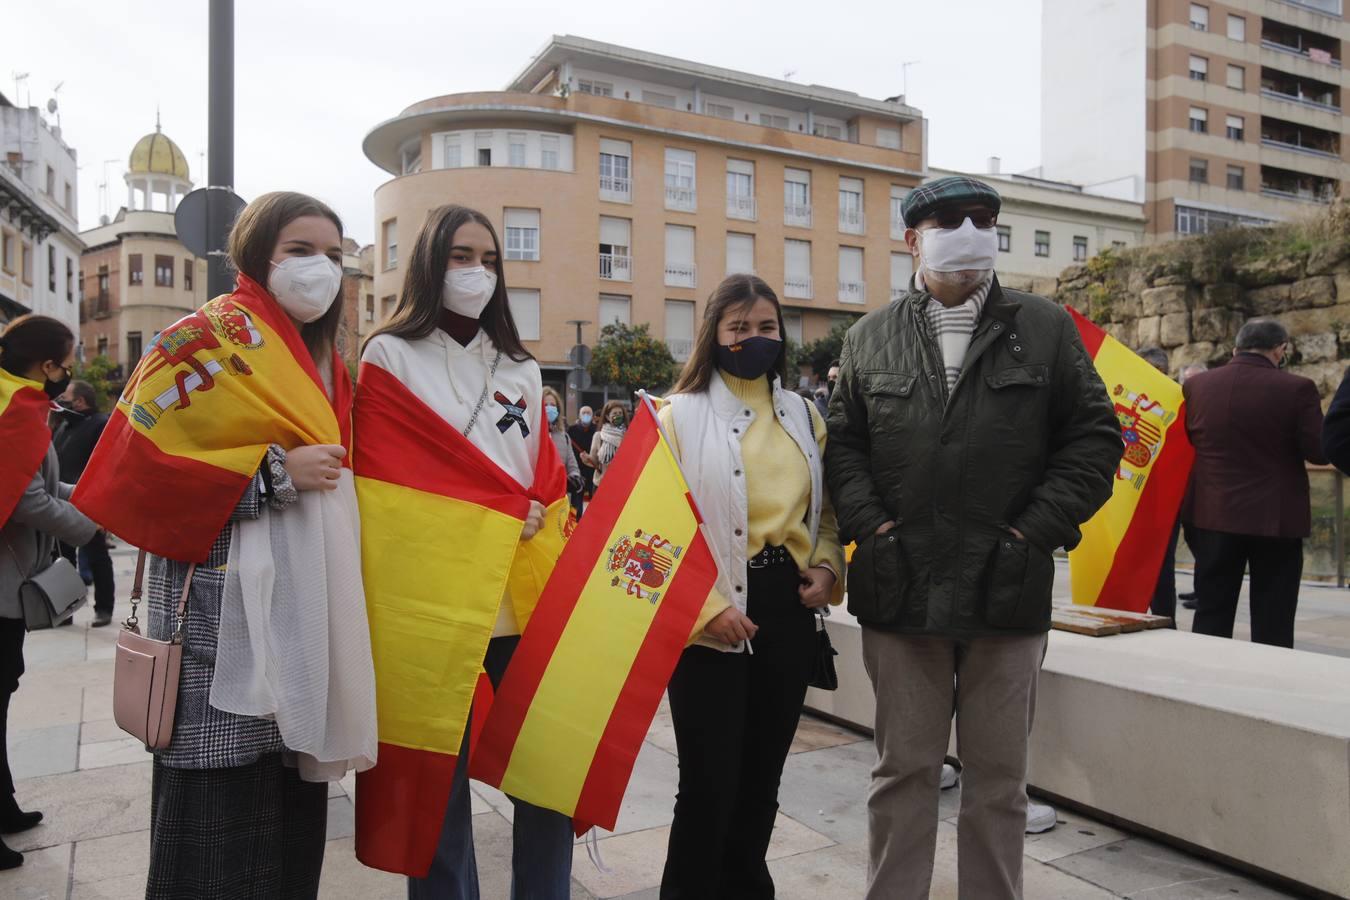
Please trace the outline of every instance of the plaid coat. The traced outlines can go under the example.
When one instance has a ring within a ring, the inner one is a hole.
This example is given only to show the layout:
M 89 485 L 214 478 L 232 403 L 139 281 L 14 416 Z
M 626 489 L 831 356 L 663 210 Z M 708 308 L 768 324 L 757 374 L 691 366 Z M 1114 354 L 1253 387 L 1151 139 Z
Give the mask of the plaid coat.
M 236 767 L 252 764 L 265 755 L 286 750 L 274 721 L 222 712 L 209 704 L 213 676 L 226 569 L 234 520 L 259 518 L 264 501 L 279 511 L 296 500 L 296 492 L 284 467 L 285 453 L 280 447 L 272 447 L 264 462 L 269 478 L 265 480 L 261 471 L 247 488 L 225 528 L 218 535 L 205 562 L 197 567 L 189 595 L 183 656 L 172 740 L 167 748 L 155 754 L 161 764 L 177 768 L 202 769 Z M 151 555 L 147 587 L 148 635 L 164 641 L 173 633 L 176 606 L 187 575 L 188 564 Z M 270 480 L 271 494 L 265 499 L 262 491 Z

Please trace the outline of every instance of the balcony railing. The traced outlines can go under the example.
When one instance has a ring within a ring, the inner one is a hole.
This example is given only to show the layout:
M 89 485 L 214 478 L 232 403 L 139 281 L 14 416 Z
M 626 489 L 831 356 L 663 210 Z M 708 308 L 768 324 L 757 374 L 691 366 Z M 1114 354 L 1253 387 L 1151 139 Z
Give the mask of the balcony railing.
M 727 197 L 726 213 L 728 217 L 754 221 L 756 217 L 756 202 L 754 196 L 732 194 Z
M 838 283 L 838 298 L 840 302 L 855 304 L 865 304 L 865 281 L 851 281 L 840 279 Z
M 696 286 L 696 266 L 691 263 L 667 263 L 665 267 L 664 285 L 674 287 L 687 287 L 692 288 Z
M 1326 15 L 1338 18 L 1342 17 L 1342 0 L 1281 0 L 1290 5 L 1303 8 Z
M 1341 107 L 1336 105 L 1323 103 L 1295 95 L 1288 94 L 1268 88 L 1262 88 L 1261 92 L 1264 97 L 1276 100 L 1293 103 L 1324 111 L 1341 114 Z
M 1263 146 L 1320 157 L 1334 159 L 1340 159 L 1339 153 L 1308 147 L 1268 138 L 1262 138 L 1261 142 Z
M 631 256 L 602 253 L 599 256 L 600 279 L 631 282 L 632 278 L 631 268 L 632 264 Z
M 844 233 L 863 234 L 863 215 L 861 210 L 851 209 L 840 209 L 839 214 L 839 230 Z
M 810 204 L 786 204 L 784 212 L 785 225 L 810 228 L 812 224 L 812 208 Z
M 682 363 L 688 360 L 692 351 L 693 341 L 690 339 L 667 338 L 666 343 L 675 361 Z
M 1315 52 L 1311 49 L 1303 49 L 1283 44 L 1267 38 L 1263 38 L 1261 44 L 1263 48 L 1292 55 L 1296 55 L 1312 61 L 1330 65 L 1337 68 L 1341 68 L 1341 62 L 1325 51 L 1319 51 Z
M 627 177 L 614 176 L 601 174 L 600 179 L 600 191 L 602 199 L 616 200 L 626 202 L 631 200 L 631 179 Z
M 813 299 L 813 283 L 811 277 L 796 277 L 790 276 L 784 279 L 784 296 L 799 299 Z
M 1330 204 L 1335 198 L 1334 190 L 1326 189 L 1321 192 L 1299 191 L 1291 191 L 1269 186 L 1261 186 L 1260 194 L 1274 198 L 1321 204 Z
M 665 205 L 667 209 L 683 211 L 695 211 L 697 206 L 696 189 L 676 187 L 667 185 L 665 189 Z

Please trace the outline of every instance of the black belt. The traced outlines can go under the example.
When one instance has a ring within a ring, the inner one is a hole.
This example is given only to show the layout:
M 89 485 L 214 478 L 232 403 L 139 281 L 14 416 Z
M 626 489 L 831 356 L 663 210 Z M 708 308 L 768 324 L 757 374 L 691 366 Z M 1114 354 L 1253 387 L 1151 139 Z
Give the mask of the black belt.
M 791 565 L 795 566 L 795 562 L 785 546 L 767 546 L 746 561 L 749 569 L 763 569 L 780 566 Z

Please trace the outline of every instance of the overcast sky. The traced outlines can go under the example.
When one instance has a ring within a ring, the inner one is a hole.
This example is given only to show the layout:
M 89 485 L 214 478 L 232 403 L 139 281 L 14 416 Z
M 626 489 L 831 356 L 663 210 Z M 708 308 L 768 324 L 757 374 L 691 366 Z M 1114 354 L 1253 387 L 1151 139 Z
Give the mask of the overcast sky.
M 351 236 L 364 244 L 373 240 L 373 190 L 389 177 L 363 156 L 360 143 L 369 129 L 418 100 L 455 92 L 502 89 L 553 34 L 572 34 L 762 75 L 850 90 L 875 99 L 903 92 L 903 62 L 918 61 L 908 69 L 908 98 L 930 121 L 930 165 L 983 172 L 987 156 L 1002 156 L 1005 172 L 1039 165 L 1040 0 L 828 0 L 760 0 L 629 3 L 574 0 L 564 3 L 379 2 L 340 0 L 239 0 L 236 4 L 236 105 L 235 190 L 246 199 L 276 188 L 308 192 L 335 205 Z M 106 167 L 110 213 L 126 202 L 125 162 L 136 139 L 153 130 L 157 105 L 167 134 L 184 149 L 195 185 L 203 186 L 207 128 L 207 0 L 130 0 L 98 3 L 44 0 L 7 7 L 0 90 L 13 101 L 45 106 L 57 82 L 64 137 L 78 151 L 80 227 L 97 225 Z M 16 98 L 13 73 L 30 73 Z

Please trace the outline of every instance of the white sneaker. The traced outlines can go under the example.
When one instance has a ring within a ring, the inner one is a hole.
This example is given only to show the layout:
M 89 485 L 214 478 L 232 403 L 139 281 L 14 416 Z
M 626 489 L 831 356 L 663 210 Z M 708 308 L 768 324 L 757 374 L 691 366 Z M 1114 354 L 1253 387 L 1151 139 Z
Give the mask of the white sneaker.
M 959 776 L 954 766 L 944 763 L 942 767 L 940 779 L 940 790 L 946 790 L 952 788 L 958 785 L 959 781 Z
M 1034 802 L 1028 798 L 1027 808 L 1026 812 L 1027 816 L 1026 834 L 1038 834 L 1046 832 L 1054 828 L 1057 823 L 1057 815 L 1055 809 L 1051 806 Z

